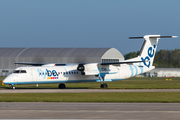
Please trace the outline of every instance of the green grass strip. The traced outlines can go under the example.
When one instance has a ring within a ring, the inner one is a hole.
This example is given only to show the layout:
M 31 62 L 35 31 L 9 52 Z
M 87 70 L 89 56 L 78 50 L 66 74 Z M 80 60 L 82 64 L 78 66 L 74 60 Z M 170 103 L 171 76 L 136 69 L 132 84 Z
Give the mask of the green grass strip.
M 127 92 L 125 93 L 1 93 L 0 96 L 0 102 L 130 102 L 130 103 L 134 102 L 153 103 L 180 103 L 180 92 L 146 92 L 142 93 L 134 92 Z

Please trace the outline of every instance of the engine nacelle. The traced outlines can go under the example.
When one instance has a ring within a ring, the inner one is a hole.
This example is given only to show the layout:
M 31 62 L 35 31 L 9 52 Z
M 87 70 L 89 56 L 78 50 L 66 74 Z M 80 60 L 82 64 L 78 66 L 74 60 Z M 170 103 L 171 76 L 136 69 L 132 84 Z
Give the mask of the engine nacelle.
M 98 75 L 102 73 L 105 74 L 114 74 L 118 72 L 118 68 L 116 66 L 112 65 L 100 65 L 96 63 L 91 63 L 89 64 L 79 64 L 77 68 L 78 71 L 81 71 L 81 74 L 84 75 Z

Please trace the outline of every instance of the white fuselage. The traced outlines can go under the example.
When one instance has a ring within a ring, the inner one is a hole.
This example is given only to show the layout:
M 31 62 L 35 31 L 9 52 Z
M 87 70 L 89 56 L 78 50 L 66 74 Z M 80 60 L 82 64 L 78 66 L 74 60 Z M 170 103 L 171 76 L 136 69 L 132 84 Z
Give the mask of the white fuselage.
M 85 72 L 87 75 L 82 75 L 80 70 L 79 72 L 77 69 L 78 64 L 73 64 L 75 65 L 58 66 L 48 67 L 49 66 L 31 67 L 20 67 L 15 69 L 14 72 L 9 75 L 4 79 L 4 83 L 13 85 L 16 84 L 33 84 L 52 83 L 66 83 L 85 82 L 99 82 L 103 81 L 99 78 L 98 74 L 104 74 L 104 81 L 116 81 L 121 80 L 137 75 L 146 71 L 142 66 L 140 68 L 139 65 L 127 65 L 127 64 L 119 66 L 112 66 L 114 65 L 106 66 L 98 66 L 98 68 L 96 63 L 96 67 L 91 67 L 93 66 L 92 64 L 89 70 L 87 66 Z M 93 73 L 92 75 L 90 74 L 89 76 L 88 73 Z

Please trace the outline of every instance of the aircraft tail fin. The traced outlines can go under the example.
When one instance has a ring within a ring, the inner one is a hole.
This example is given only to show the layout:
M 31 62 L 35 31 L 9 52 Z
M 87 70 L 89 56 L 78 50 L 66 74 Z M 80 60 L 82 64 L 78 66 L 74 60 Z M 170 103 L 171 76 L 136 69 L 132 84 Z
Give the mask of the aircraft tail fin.
M 146 35 L 143 37 L 129 37 L 129 39 L 140 39 L 144 38 L 145 40 L 140 51 L 140 53 L 138 57 L 136 58 L 132 58 L 137 60 L 137 58 L 143 61 L 149 61 L 147 62 L 143 62 L 144 65 L 149 68 L 152 66 L 154 59 L 157 47 L 158 41 L 160 38 L 175 38 L 178 36 L 168 36 L 152 35 Z

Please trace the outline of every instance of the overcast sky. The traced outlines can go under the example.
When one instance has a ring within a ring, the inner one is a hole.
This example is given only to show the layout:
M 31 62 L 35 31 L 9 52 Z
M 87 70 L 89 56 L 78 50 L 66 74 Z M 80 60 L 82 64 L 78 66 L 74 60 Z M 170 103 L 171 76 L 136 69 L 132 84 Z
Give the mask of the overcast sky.
M 140 50 L 143 40 L 129 40 L 129 36 L 141 36 L 149 34 L 174 35 L 180 36 L 180 0 L 0 0 L 0 47 L 60 47 L 67 48 L 65 47 L 82 48 L 109 48 L 113 47 L 119 50 L 123 55 L 130 52 Z M 158 49 L 180 49 L 180 37 L 175 39 L 161 39 L 159 43 Z

